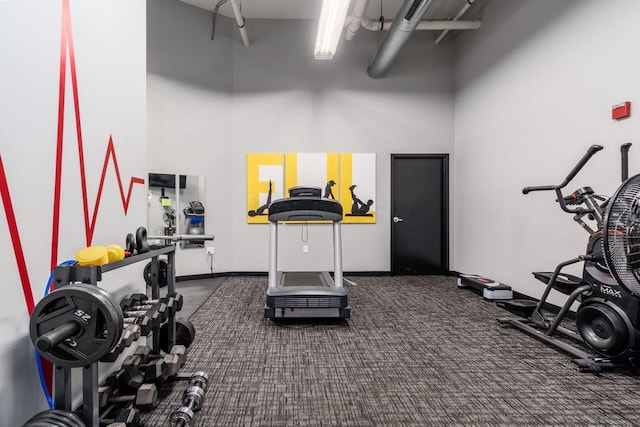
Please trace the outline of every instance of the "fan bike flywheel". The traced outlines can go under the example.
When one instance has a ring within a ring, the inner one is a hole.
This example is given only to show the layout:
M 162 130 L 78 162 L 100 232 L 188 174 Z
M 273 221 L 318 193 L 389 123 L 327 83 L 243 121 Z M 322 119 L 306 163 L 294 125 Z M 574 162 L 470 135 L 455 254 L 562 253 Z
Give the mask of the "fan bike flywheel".
M 627 316 L 620 308 L 609 302 L 599 298 L 593 298 L 582 303 L 576 314 L 576 322 L 578 331 L 587 345 L 600 354 L 609 357 L 614 357 L 623 355 L 629 347 L 632 340 L 632 336 L 629 331 L 633 328 Z

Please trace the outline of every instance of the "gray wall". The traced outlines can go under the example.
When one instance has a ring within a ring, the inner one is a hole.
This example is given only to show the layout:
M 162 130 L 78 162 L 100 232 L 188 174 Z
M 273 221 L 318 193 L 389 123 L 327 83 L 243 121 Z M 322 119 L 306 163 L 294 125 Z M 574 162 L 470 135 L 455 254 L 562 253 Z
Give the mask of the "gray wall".
M 632 141 L 630 170 L 632 174 L 639 170 L 640 148 L 637 143 L 640 126 L 637 116 L 618 122 L 611 120 L 611 106 L 624 101 L 638 102 L 640 90 L 640 61 L 634 53 L 640 34 L 637 18 L 640 14 L 640 3 L 630 0 L 602 1 L 552 0 L 528 1 L 493 0 L 487 7 L 481 29 L 462 38 L 456 64 L 455 213 L 454 268 L 467 273 L 479 273 L 511 285 L 518 291 L 539 298 L 544 286 L 530 275 L 530 271 L 552 271 L 558 263 L 584 253 L 588 235 L 554 201 L 556 196 L 548 192 L 523 195 L 520 191 L 527 185 L 559 184 L 592 143 L 605 146 L 567 188 L 569 192 L 587 184 L 600 194 L 611 195 L 620 183 L 619 145 Z M 566 270 L 579 275 L 581 266 Z M 554 295 L 554 302 L 562 301 L 561 295 Z
M 220 16 L 216 24 L 215 40 L 211 41 L 211 14 L 199 9 L 174 0 L 154 0 L 147 3 L 147 119 L 149 172 L 204 176 L 208 195 L 206 232 L 217 234 L 218 229 L 224 227 L 226 203 L 219 196 L 229 191 L 222 188 L 228 180 L 226 171 L 233 148 L 231 136 L 232 46 L 232 21 Z M 178 249 L 176 256 L 177 275 L 209 273 L 210 264 L 203 249 Z M 149 198 L 150 210 L 158 210 L 158 199 Z
M 246 223 L 246 153 L 325 152 L 372 152 L 377 154 L 377 224 L 347 224 L 343 226 L 344 269 L 352 271 L 387 271 L 390 267 L 389 185 L 390 153 L 451 153 L 453 145 L 453 49 L 446 43 L 434 46 L 432 34 L 417 32 L 385 79 L 373 80 L 366 75 L 366 68 L 383 36 L 363 30 L 350 42 L 343 41 L 333 61 L 315 61 L 312 51 L 317 22 L 302 20 L 248 20 L 247 28 L 252 44 L 248 49 L 243 47 L 233 21 L 219 16 L 216 40 L 209 41 L 210 13 L 164 1 L 148 2 L 149 120 L 150 167 L 174 168 L 176 172 L 205 174 L 207 190 L 207 231 L 216 235 L 214 271 L 266 271 L 268 267 L 268 225 Z M 282 229 L 280 244 L 281 268 L 295 270 L 332 268 L 330 227 L 319 225 L 309 228 L 309 254 L 302 254 L 299 225 Z M 210 268 L 203 251 L 190 250 L 181 252 L 177 267 L 179 275 L 206 273 Z M 180 140 L 180 149 L 167 154 L 157 147 L 168 148 Z M 179 63 L 192 68 L 183 75 L 174 71 Z M 216 74 L 211 70 L 229 66 L 232 72 Z M 233 40 L 226 40 L 227 30 L 233 30 Z M 167 63 L 156 58 L 171 58 L 179 59 Z M 165 25 L 167 15 L 171 17 L 171 25 Z M 188 40 L 180 43 L 172 42 L 175 38 Z M 162 38 L 153 35 L 162 32 Z

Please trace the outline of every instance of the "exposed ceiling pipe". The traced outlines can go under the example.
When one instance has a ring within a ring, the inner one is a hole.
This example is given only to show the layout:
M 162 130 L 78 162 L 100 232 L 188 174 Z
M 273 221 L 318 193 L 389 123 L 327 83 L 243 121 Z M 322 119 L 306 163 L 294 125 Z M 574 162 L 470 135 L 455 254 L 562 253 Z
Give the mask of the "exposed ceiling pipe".
M 359 29 L 361 25 L 361 21 L 364 19 L 369 19 L 364 16 L 369 0 L 356 0 L 353 7 L 351 15 L 348 18 L 347 24 L 345 27 L 345 40 L 352 40 L 355 36 Z
M 392 64 L 400 50 L 409 38 L 434 0 L 406 0 L 393 22 L 376 55 L 367 69 L 368 75 L 372 78 L 380 78 L 384 76 Z
M 241 13 L 240 0 L 231 0 L 232 7 L 241 36 L 243 43 L 244 47 L 249 47 L 250 44 L 247 32 L 245 26 L 245 20 Z
M 474 2 L 476 0 L 467 0 L 467 2 L 453 19 L 453 21 L 458 21 L 460 18 Z M 446 29 L 439 35 L 439 37 L 435 40 L 435 44 L 438 44 L 445 36 L 448 32 L 450 30 Z
M 425 20 L 419 22 L 415 30 L 434 30 L 438 31 L 441 30 L 445 31 L 456 30 L 473 30 L 478 29 L 481 25 L 481 21 L 477 20 L 471 21 L 461 21 L 433 20 Z M 388 30 L 391 26 L 393 21 L 387 20 L 381 23 L 380 21 L 374 21 L 364 16 L 360 21 L 360 26 L 366 30 L 375 31 Z

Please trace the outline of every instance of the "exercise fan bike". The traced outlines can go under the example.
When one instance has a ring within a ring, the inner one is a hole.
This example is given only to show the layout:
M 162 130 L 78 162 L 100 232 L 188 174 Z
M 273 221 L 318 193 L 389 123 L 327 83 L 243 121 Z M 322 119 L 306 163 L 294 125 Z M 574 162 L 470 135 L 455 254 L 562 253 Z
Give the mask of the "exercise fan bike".
M 560 263 L 552 273 L 532 273 L 547 285 L 539 302 L 518 300 L 498 302 L 498 305 L 512 312 L 520 314 L 519 318 L 498 318 L 500 325 L 515 327 L 532 336 L 571 355 L 581 371 L 599 372 L 606 370 L 640 370 L 640 174 L 628 179 L 628 157 L 630 143 L 622 145 L 622 184 L 610 198 L 596 195 L 591 187 L 583 187 L 566 196 L 561 192 L 585 165 L 593 155 L 602 150 L 602 146 L 592 145 L 560 185 L 528 187 L 523 189 L 524 194 L 536 191 L 554 191 L 561 209 L 574 215 L 573 219 L 590 234 L 585 254 Z M 567 301 L 553 318 L 543 311 L 551 288 L 568 295 Z M 560 326 L 575 301 L 579 303 L 575 318 L 575 330 Z M 584 262 L 582 278 L 560 272 L 565 266 Z M 592 220 L 596 225 L 592 228 L 584 219 Z

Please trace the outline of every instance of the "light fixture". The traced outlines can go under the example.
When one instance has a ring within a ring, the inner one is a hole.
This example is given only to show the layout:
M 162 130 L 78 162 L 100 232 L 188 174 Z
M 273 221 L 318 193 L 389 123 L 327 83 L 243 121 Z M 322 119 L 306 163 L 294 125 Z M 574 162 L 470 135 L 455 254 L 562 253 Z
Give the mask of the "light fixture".
M 332 59 L 337 47 L 344 25 L 350 2 L 350 0 L 323 0 L 319 24 L 314 51 L 314 55 L 316 59 Z

